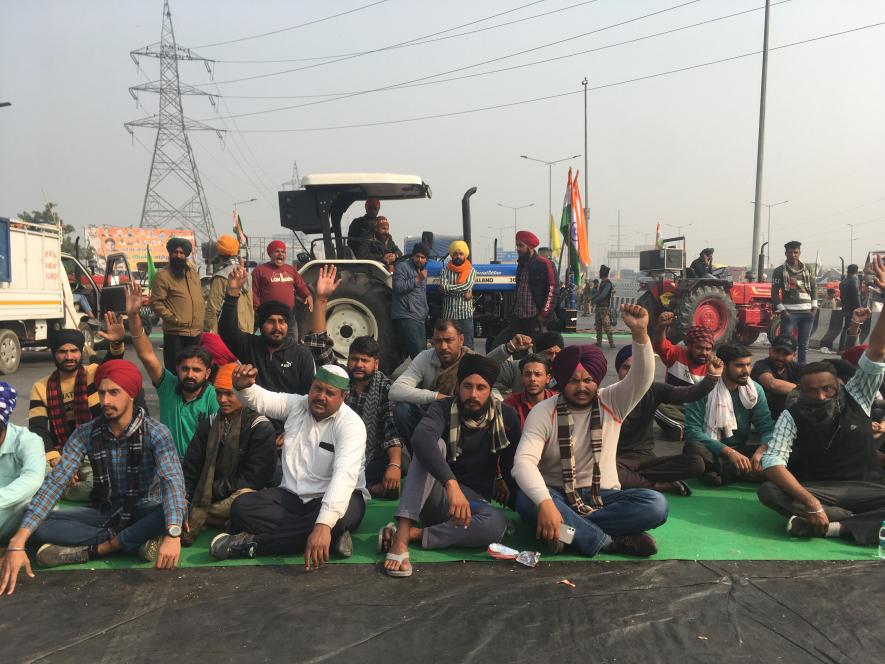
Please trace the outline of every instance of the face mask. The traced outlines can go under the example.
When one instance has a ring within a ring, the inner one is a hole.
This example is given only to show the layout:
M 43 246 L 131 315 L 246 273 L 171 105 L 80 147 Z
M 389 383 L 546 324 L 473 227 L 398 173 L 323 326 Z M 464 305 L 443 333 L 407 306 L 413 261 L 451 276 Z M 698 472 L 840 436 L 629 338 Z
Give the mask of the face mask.
M 816 427 L 829 427 L 841 412 L 840 401 L 838 398 L 833 398 L 822 400 L 800 396 L 797 402 L 798 414 L 809 423 Z

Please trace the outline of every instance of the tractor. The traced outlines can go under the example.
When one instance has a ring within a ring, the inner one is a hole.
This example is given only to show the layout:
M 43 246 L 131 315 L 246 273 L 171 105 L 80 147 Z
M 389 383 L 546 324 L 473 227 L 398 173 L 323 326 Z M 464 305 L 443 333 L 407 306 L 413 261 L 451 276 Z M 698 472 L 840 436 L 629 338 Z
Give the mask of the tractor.
M 281 226 L 308 235 L 316 235 L 298 256 L 299 270 L 305 282 L 312 287 L 322 264 L 335 264 L 342 281 L 327 307 L 327 332 L 338 356 L 344 358 L 354 337 L 370 335 L 381 341 L 380 367 L 388 375 L 405 359 L 390 316 L 392 276 L 379 261 L 356 260 L 346 244 L 346 232 L 342 228 L 342 220 L 352 204 L 371 198 L 390 200 L 430 198 L 431 189 L 419 176 L 378 173 L 308 175 L 302 178 L 302 189 L 282 191 L 278 194 Z M 505 326 L 515 299 L 516 264 L 478 264 L 473 262 L 477 275 L 474 297 L 476 336 L 495 338 Z M 443 265 L 441 248 L 435 256 L 428 257 L 428 299 L 432 316 L 440 311 L 439 275 Z M 470 188 L 462 198 L 463 239 L 471 245 L 470 198 L 477 188 Z M 303 308 L 299 315 L 299 329 L 306 330 L 309 315 Z M 434 246 L 433 232 L 425 231 L 421 238 L 429 245 Z
M 781 321 L 771 313 L 771 283 L 747 282 L 736 283 L 726 276 L 724 269 L 716 270 L 712 276 L 701 278 L 690 276 L 685 264 L 685 236 L 663 239 L 662 244 L 681 242 L 681 249 L 673 246 L 640 252 L 640 269 L 653 279 L 642 284 L 638 303 L 649 311 L 652 327 L 660 313 L 666 311 L 674 312 L 676 318 L 668 337 L 674 342 L 681 341 L 690 326 L 702 325 L 712 330 L 716 345 L 732 340 L 747 345 L 752 344 L 764 330 L 773 339 Z

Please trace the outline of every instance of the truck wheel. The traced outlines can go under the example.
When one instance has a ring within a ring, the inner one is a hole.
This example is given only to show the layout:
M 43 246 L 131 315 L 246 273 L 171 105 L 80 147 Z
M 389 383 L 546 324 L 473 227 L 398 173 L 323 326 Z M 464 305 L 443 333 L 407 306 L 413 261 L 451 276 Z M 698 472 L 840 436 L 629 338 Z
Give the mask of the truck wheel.
M 0 374 L 4 375 L 12 373 L 16 371 L 19 365 L 21 357 L 21 348 L 18 336 L 12 330 L 0 330 Z
M 92 357 L 96 354 L 95 346 L 96 342 L 94 330 L 85 319 L 78 326 L 79 331 L 83 334 L 85 340 L 83 350 L 84 364 L 90 362 Z
M 733 339 L 735 342 L 745 346 L 750 346 L 757 340 L 761 332 L 758 328 L 752 328 L 743 327 L 736 329 Z
M 688 329 L 695 325 L 702 325 L 713 331 L 714 345 L 718 345 L 727 341 L 734 335 L 737 319 L 737 312 L 733 302 L 729 296 L 723 289 L 711 286 L 701 286 L 685 294 L 675 308 L 676 320 L 673 327 L 676 337 L 683 339 Z

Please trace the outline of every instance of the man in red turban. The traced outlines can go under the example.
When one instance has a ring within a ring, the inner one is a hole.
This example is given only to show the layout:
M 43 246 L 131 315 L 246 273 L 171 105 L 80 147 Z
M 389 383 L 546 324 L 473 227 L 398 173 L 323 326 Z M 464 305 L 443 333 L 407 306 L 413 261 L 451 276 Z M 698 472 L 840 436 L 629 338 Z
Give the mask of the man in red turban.
M 537 253 L 539 238 L 530 231 L 523 230 L 516 233 L 515 239 L 518 256 L 518 264 L 516 278 L 517 287 L 516 300 L 512 311 L 511 322 L 498 336 L 501 340 L 498 344 L 511 338 L 516 334 L 523 334 L 535 338 L 546 330 L 547 321 L 554 309 L 558 286 L 558 280 L 552 262 Z
M 279 240 L 274 240 L 268 244 L 267 251 L 270 260 L 256 267 L 251 274 L 252 284 L 252 304 L 256 312 L 263 303 L 271 301 L 281 302 L 289 308 L 290 312 L 288 329 L 289 335 L 298 338 L 296 310 L 300 299 L 309 310 L 313 310 L 313 298 L 310 290 L 295 267 L 286 261 L 287 249 L 285 243 Z

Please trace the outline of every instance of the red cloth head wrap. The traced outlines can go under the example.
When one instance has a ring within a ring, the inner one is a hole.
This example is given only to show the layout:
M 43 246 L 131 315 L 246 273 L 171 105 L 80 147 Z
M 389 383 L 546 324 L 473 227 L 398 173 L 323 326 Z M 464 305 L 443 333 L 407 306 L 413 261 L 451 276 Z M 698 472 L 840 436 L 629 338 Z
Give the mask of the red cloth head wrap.
M 142 377 L 140 372 L 136 365 L 127 360 L 119 359 L 112 359 L 101 364 L 95 372 L 94 383 L 98 388 L 104 379 L 108 379 L 117 385 L 127 393 L 133 400 L 137 396 L 142 387 Z
M 536 235 L 529 231 L 522 230 L 516 233 L 516 240 L 525 244 L 533 249 L 538 247 L 540 241 Z
M 268 256 L 272 256 L 276 250 L 286 250 L 286 246 L 284 242 L 280 240 L 274 240 L 268 244 L 267 249 Z
M 686 345 L 690 345 L 698 343 L 708 343 L 713 345 L 714 341 L 712 332 L 709 328 L 702 326 L 692 326 L 687 331 L 685 335 L 685 341 Z
M 856 345 L 844 351 L 841 356 L 843 360 L 847 361 L 856 367 L 859 365 L 859 360 L 862 354 L 866 351 L 869 346 L 867 343 L 862 345 Z
M 200 341 L 200 345 L 211 355 L 213 364 L 220 367 L 224 365 L 237 362 L 237 359 L 222 340 L 219 335 L 212 333 L 202 333 Z

